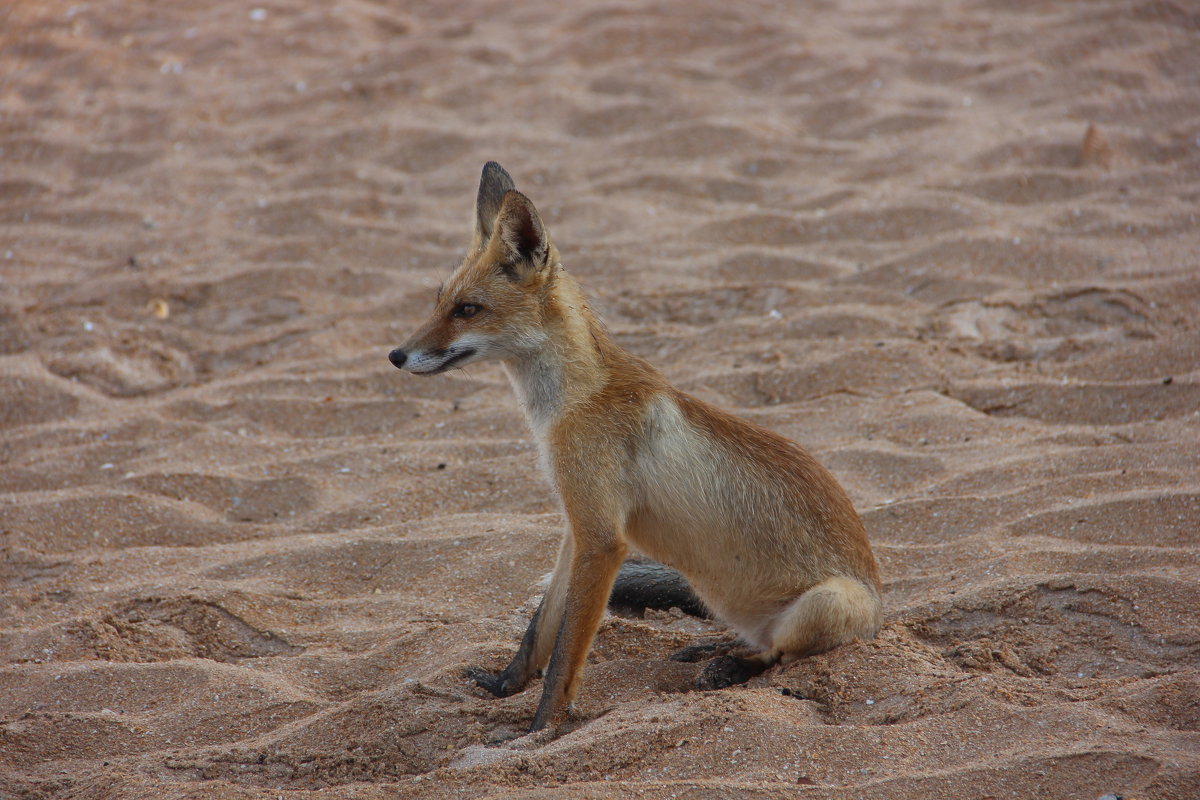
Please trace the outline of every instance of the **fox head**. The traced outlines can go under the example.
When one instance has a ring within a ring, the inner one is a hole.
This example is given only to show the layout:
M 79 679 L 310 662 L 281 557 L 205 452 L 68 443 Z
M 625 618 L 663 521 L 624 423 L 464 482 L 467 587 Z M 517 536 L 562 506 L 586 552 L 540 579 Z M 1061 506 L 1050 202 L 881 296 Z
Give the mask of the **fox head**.
M 488 162 L 483 169 L 477 196 L 474 235 L 468 256 L 439 291 L 431 318 L 402 346 L 390 352 L 389 359 L 395 366 L 415 374 L 430 375 L 488 359 L 519 359 L 539 349 L 546 342 L 542 321 L 543 301 L 553 285 L 555 271 L 560 268 L 559 255 L 532 202 L 517 190 L 508 172 L 495 162 Z

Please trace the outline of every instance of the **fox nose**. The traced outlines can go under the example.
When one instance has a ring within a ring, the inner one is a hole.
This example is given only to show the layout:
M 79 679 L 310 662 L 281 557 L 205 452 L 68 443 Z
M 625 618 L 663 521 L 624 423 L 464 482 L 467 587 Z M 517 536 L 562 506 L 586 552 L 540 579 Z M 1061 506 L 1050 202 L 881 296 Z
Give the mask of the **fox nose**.
M 388 358 L 393 365 L 398 368 L 403 368 L 404 365 L 407 359 L 407 354 L 402 349 L 398 348 L 390 352 Z

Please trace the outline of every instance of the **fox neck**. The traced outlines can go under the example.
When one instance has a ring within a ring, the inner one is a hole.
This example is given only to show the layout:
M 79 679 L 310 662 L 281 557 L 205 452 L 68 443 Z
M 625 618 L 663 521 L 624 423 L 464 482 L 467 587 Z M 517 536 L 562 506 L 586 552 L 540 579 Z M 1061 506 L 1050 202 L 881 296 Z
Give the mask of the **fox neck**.
M 540 436 L 545 435 L 551 424 L 569 408 L 593 395 L 604 384 L 607 373 L 600 343 L 608 343 L 607 334 L 586 304 L 578 285 L 572 277 L 559 267 L 550 279 L 553 283 L 542 302 L 541 345 L 504 362 L 506 371 L 534 432 Z

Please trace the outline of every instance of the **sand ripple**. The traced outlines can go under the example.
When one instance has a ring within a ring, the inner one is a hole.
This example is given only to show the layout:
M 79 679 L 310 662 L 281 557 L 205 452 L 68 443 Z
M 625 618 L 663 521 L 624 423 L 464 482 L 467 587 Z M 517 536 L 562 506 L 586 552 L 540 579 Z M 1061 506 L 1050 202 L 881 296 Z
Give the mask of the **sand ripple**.
M 1200 796 L 1200 224 L 1199 14 L 1185 2 L 1106 0 L 1078 4 L 885 2 L 784 4 L 695 2 L 268 4 L 46 0 L 0 8 L 0 797 L 533 797 L 1096 798 L 1104 794 L 1184 800 Z M 477 170 L 495 157 L 534 199 L 617 339 L 691 391 L 799 439 L 834 470 L 860 508 L 882 564 L 887 620 L 879 638 L 789 665 L 726 692 L 691 692 L 697 668 L 664 656 L 720 627 L 671 612 L 605 619 L 588 664 L 578 720 L 552 735 L 513 739 L 531 719 L 538 689 L 498 701 L 465 684 L 465 665 L 501 666 L 516 642 L 554 556 L 561 519 L 502 373 L 492 365 L 425 381 L 396 373 L 385 357 L 420 320 L 466 243 Z

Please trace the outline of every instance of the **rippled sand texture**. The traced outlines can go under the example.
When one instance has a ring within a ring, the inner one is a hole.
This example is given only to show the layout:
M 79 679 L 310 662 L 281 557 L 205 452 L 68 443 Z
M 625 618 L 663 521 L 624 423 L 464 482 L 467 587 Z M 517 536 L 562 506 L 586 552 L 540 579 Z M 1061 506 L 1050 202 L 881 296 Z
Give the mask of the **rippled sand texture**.
M 217 3 L 43 0 L 0 7 L 0 796 L 76 798 L 849 797 L 1197 798 L 1200 785 L 1200 13 L 1190 2 L 621 2 Z M 393 370 L 385 356 L 418 324 L 466 244 L 478 170 L 490 157 L 503 162 L 535 201 L 620 343 L 658 364 L 679 386 L 801 440 L 839 476 L 864 516 L 886 579 L 887 624 L 878 638 L 769 672 L 746 686 L 707 694 L 689 691 L 698 666 L 666 661 L 669 651 L 721 629 L 671 613 L 605 620 L 586 673 L 580 724 L 495 747 L 528 725 L 540 688 L 498 701 L 463 682 L 465 665 L 502 666 L 518 640 L 562 525 L 517 406 L 497 366 L 423 380 Z

